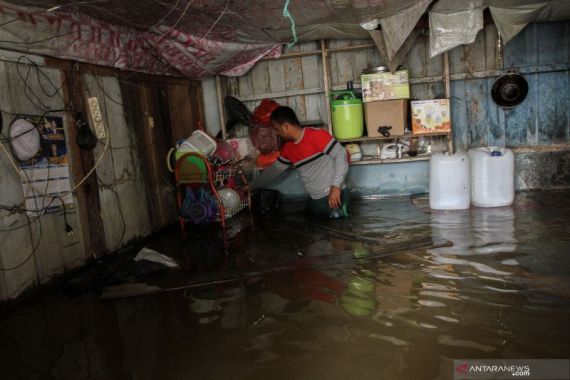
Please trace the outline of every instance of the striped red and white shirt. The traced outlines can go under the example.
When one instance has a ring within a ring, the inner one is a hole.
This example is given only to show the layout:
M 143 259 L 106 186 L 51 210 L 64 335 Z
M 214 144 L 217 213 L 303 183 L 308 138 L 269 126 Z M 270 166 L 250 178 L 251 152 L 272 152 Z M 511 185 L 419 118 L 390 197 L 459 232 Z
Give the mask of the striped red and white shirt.
M 301 138 L 294 142 L 290 141 L 284 144 L 276 163 L 269 168 L 250 185 L 252 189 L 265 187 L 285 170 L 291 166 L 298 169 L 306 190 L 312 199 L 318 199 L 329 195 L 331 185 L 341 188 L 345 187 L 344 182 L 348 169 L 347 151 L 326 130 L 306 127 Z

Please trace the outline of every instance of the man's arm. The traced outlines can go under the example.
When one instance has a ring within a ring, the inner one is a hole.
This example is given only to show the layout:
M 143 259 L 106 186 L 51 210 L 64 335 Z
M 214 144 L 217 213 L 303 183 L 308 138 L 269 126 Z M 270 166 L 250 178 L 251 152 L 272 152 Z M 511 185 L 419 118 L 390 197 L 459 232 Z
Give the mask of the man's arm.
M 329 154 L 334 160 L 333 168 L 334 172 L 333 173 L 332 186 L 340 187 L 344 181 L 349 169 L 346 149 L 339 143 L 335 141 L 334 145 L 331 150 Z
M 260 176 L 255 179 L 250 185 L 250 189 L 253 190 L 266 187 L 268 185 L 287 169 L 290 165 L 286 160 L 281 157 L 279 157 L 277 161 L 271 166 L 263 171 Z
M 333 168 L 333 177 L 329 194 L 329 206 L 332 208 L 340 208 L 342 204 L 341 199 L 341 190 L 340 188 L 346 177 L 349 168 L 346 149 L 339 143 L 335 141 L 333 146 L 329 154 L 334 159 Z

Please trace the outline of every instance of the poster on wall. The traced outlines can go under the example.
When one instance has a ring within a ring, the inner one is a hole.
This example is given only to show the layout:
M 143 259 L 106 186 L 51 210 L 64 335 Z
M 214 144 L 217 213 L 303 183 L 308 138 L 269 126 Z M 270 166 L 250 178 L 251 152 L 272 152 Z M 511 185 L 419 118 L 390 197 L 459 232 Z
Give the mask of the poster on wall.
M 34 157 L 26 161 L 20 162 L 22 173 L 22 186 L 25 199 L 25 205 L 28 215 L 35 216 L 45 213 L 54 213 L 73 206 L 73 197 L 70 192 L 71 188 L 69 176 L 68 155 L 63 122 L 63 117 L 49 116 L 19 115 L 18 118 L 22 118 L 37 126 L 40 136 L 40 149 Z

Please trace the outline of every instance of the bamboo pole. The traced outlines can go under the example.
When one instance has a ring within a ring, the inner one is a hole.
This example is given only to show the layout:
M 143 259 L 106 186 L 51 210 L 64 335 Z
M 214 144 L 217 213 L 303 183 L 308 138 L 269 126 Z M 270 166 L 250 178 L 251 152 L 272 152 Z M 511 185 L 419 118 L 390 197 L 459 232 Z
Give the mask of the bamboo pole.
M 443 76 L 445 88 L 445 97 L 451 101 L 450 74 L 449 59 L 449 55 L 447 51 L 443 55 Z M 451 132 L 447 137 L 448 149 L 449 152 L 452 153 L 454 152 L 453 141 L 453 137 Z
M 314 50 L 310 51 L 295 52 L 285 53 L 276 58 L 266 57 L 268 58 L 263 58 L 259 61 L 275 61 L 284 59 L 293 58 L 303 57 L 322 54 L 322 50 Z M 327 53 L 343 52 L 373 48 L 376 46 L 373 44 L 362 44 L 358 45 L 327 49 Z
M 326 40 L 320 40 L 322 64 L 323 76 L 324 92 L 326 108 L 326 112 L 328 119 L 327 121 L 328 125 L 328 130 L 331 135 L 333 133 L 332 128 L 332 119 L 329 93 L 330 89 L 329 84 L 329 77 L 328 62 L 326 44 Z
M 220 121 L 221 125 L 222 137 L 225 141 L 227 139 L 227 135 L 225 117 L 222 94 L 221 77 L 218 75 L 216 75 L 216 88 L 217 98 L 219 113 Z

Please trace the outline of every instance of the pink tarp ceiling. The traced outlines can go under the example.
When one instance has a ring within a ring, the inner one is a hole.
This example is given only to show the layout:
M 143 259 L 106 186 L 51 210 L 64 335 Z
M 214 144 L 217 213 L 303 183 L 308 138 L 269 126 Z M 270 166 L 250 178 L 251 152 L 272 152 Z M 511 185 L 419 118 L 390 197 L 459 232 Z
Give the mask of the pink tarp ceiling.
M 287 0 L 27 0 L 15 1 L 11 3 L 0 1 L 0 48 L 57 57 L 125 69 L 157 74 L 182 76 L 194 79 L 201 79 L 217 74 L 237 76 L 245 74 L 261 57 L 281 55 L 283 44 L 293 40 L 290 22 L 282 13 Z M 519 14 L 530 7 L 535 12 L 518 19 L 517 29 L 533 20 L 533 15 L 560 14 L 552 9 L 557 3 L 568 4 L 568 1 L 551 1 L 455 0 L 451 1 L 417 0 L 290 0 L 288 9 L 296 25 L 295 30 L 299 41 L 333 38 L 365 38 L 369 33 L 359 25 L 365 22 L 378 23 L 382 28 L 389 59 L 398 52 L 421 15 L 434 3 L 453 3 L 453 10 L 443 9 L 440 13 L 468 11 L 463 13 L 472 18 L 474 12 L 482 12 L 483 8 L 489 6 L 506 30 L 510 22 L 505 13 L 512 12 L 521 3 Z M 456 15 L 459 25 L 463 25 L 463 15 Z M 437 53 L 454 46 L 449 44 Z M 465 30 L 473 35 L 474 30 Z M 501 7 L 507 3 L 509 8 Z

